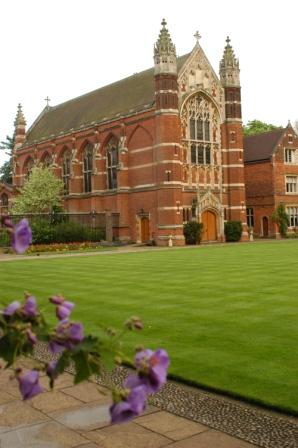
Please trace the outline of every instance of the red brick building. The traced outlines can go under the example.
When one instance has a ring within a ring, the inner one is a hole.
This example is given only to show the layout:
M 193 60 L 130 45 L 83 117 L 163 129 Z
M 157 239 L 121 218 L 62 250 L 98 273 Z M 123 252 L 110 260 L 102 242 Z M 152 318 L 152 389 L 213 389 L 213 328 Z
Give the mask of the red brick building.
M 164 21 L 154 49 L 154 67 L 54 107 L 47 106 L 26 133 L 25 122 L 21 107 L 18 111 L 16 129 L 16 144 L 14 152 L 14 185 L 21 188 L 33 164 L 42 163 L 52 167 L 55 173 L 63 179 L 65 187 L 65 208 L 70 212 L 95 212 L 109 211 L 120 214 L 119 239 L 139 242 L 153 240 L 159 245 L 167 244 L 171 234 L 174 246 L 184 244 L 183 223 L 191 218 L 204 222 L 204 241 L 224 241 L 224 220 L 240 220 L 245 225 L 245 198 L 239 65 L 228 38 L 220 65 L 220 78 L 216 75 L 199 43 L 200 35 L 196 34 L 197 43 L 190 53 L 180 57 L 176 57 L 176 51 Z M 247 238 L 246 226 L 243 233 L 243 239 Z
M 277 206 L 281 203 L 284 203 L 290 220 L 290 230 L 294 231 L 298 226 L 298 137 L 290 124 L 286 128 L 251 136 L 245 137 L 244 142 L 245 179 L 246 193 L 247 217 L 248 226 L 252 228 L 255 234 L 262 237 L 279 237 L 278 227 L 272 220 L 272 215 Z

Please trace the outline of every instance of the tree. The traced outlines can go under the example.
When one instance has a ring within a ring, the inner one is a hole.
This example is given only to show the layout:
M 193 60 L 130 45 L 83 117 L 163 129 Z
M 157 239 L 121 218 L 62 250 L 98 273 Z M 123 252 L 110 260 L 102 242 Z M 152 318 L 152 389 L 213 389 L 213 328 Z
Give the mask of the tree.
M 4 151 L 6 155 L 10 156 L 9 157 L 9 160 L 5 161 L 1 167 L 0 168 L 0 182 L 5 182 L 11 184 L 12 182 L 12 153 L 14 145 L 14 136 L 12 137 L 6 136 L 6 141 L 1 141 L 0 144 L 0 150 Z
M 289 224 L 290 224 L 289 217 L 286 211 L 284 203 L 280 203 L 277 207 L 272 216 L 272 220 L 278 225 L 280 234 L 284 237 L 286 237 Z
M 12 208 L 12 213 L 20 214 L 33 213 L 44 213 L 51 212 L 61 205 L 61 201 L 64 187 L 62 180 L 56 177 L 53 173 L 51 169 L 47 167 L 35 166 L 32 170 L 27 181 L 25 183 L 20 195 L 16 198 Z
M 297 135 L 298 135 L 298 120 L 295 120 L 293 127 Z
M 244 136 L 247 136 L 257 134 L 274 130 L 279 129 L 282 127 L 280 126 L 274 126 L 276 125 L 266 123 L 256 119 L 254 120 L 248 121 L 248 123 L 247 124 L 243 126 Z

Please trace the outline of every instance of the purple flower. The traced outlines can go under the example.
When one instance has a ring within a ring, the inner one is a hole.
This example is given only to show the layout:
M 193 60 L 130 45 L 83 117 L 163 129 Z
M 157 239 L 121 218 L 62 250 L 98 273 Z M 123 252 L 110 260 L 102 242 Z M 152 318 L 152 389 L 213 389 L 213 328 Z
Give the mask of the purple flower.
M 144 410 L 146 406 L 146 390 L 144 386 L 140 385 L 132 389 L 131 390 L 125 401 L 121 401 L 117 403 L 115 403 L 110 407 L 111 421 L 113 424 L 118 423 L 124 423 L 141 414 Z
M 55 333 L 51 340 L 49 344 L 49 348 L 52 353 L 59 353 L 66 349 L 71 350 L 84 339 L 83 326 L 81 323 L 71 323 L 67 321 L 61 321 L 56 328 Z
M 36 370 L 32 370 L 22 374 L 19 370 L 17 377 L 19 384 L 19 388 L 23 398 L 25 400 L 29 399 L 42 392 L 43 392 L 43 388 L 42 387 L 39 383 L 39 372 Z
M 14 301 L 6 307 L 3 311 L 3 315 L 6 316 L 12 316 L 21 306 L 20 302 L 18 301 Z
M 147 389 L 147 393 L 154 393 L 158 391 L 166 381 L 167 374 L 167 370 L 169 365 L 169 358 L 167 353 L 164 349 L 159 349 L 154 352 L 148 349 L 138 352 L 135 357 L 135 363 L 138 370 L 139 376 L 141 383 L 145 385 Z
M 32 232 L 27 219 L 22 219 L 19 223 L 15 225 L 13 230 L 12 233 L 12 246 L 14 250 L 18 253 L 22 253 L 26 251 L 29 246 L 32 242 Z
M 74 305 L 73 303 L 68 301 L 64 301 L 62 304 L 57 306 L 56 309 L 56 315 L 59 320 L 64 320 L 68 318 L 71 313 L 72 309 L 73 309 Z
M 79 343 L 84 339 L 83 328 L 82 324 L 80 323 L 73 323 L 70 325 L 69 334 L 69 344 L 73 346 Z
M 61 305 L 64 301 L 65 303 L 65 298 L 62 296 L 53 296 L 49 298 L 49 301 L 54 304 L 57 305 Z
M 36 300 L 34 296 L 26 296 L 26 301 L 24 306 L 23 309 L 24 314 L 29 317 L 34 317 L 38 315 Z
M 57 361 L 52 361 L 50 362 L 49 362 L 46 368 L 46 373 L 48 377 L 53 380 L 59 375 L 55 372 L 55 370 L 57 366 Z
M 35 334 L 35 332 L 34 334 L 30 328 L 29 327 L 26 331 L 26 334 L 29 342 L 33 345 L 37 343 L 37 338 Z

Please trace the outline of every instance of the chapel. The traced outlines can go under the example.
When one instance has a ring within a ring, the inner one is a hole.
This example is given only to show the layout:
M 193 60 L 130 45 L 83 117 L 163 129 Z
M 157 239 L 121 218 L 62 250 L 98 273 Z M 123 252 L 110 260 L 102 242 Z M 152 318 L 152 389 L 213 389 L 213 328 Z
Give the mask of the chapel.
M 118 236 L 121 241 L 152 242 L 158 245 L 167 245 L 170 239 L 174 245 L 184 245 L 183 226 L 185 222 L 195 219 L 203 223 L 203 241 L 224 241 L 224 223 L 229 220 L 241 221 L 243 225 L 242 239 L 247 240 L 243 152 L 243 137 L 241 113 L 241 93 L 238 62 L 228 37 L 219 66 L 219 77 L 211 66 L 200 44 L 200 34 L 196 33 L 196 44 L 190 53 L 178 57 L 165 20 L 163 20 L 158 38 L 154 46 L 154 67 L 55 106 L 47 105 L 27 131 L 22 108 L 19 104 L 15 125 L 15 147 L 13 153 L 13 186 L 17 189 L 21 188 L 34 165 L 39 164 L 51 167 L 56 175 L 62 178 L 64 183 L 64 208 L 71 213 L 94 213 L 108 211 L 119 214 Z

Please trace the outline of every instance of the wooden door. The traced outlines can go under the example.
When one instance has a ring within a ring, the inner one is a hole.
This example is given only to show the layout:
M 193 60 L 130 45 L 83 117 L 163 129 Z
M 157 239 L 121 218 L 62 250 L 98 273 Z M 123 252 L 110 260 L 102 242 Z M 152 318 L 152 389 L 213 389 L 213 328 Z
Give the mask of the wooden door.
M 149 227 L 149 219 L 145 217 L 144 216 L 141 220 L 141 241 L 144 242 L 148 242 L 150 238 Z
M 216 241 L 217 239 L 216 217 L 216 214 L 209 210 L 207 210 L 202 214 L 202 218 L 201 221 L 203 224 L 203 232 L 202 241 Z
M 268 237 L 269 233 L 268 224 L 268 219 L 267 217 L 263 217 L 262 220 L 263 233 L 263 237 Z

